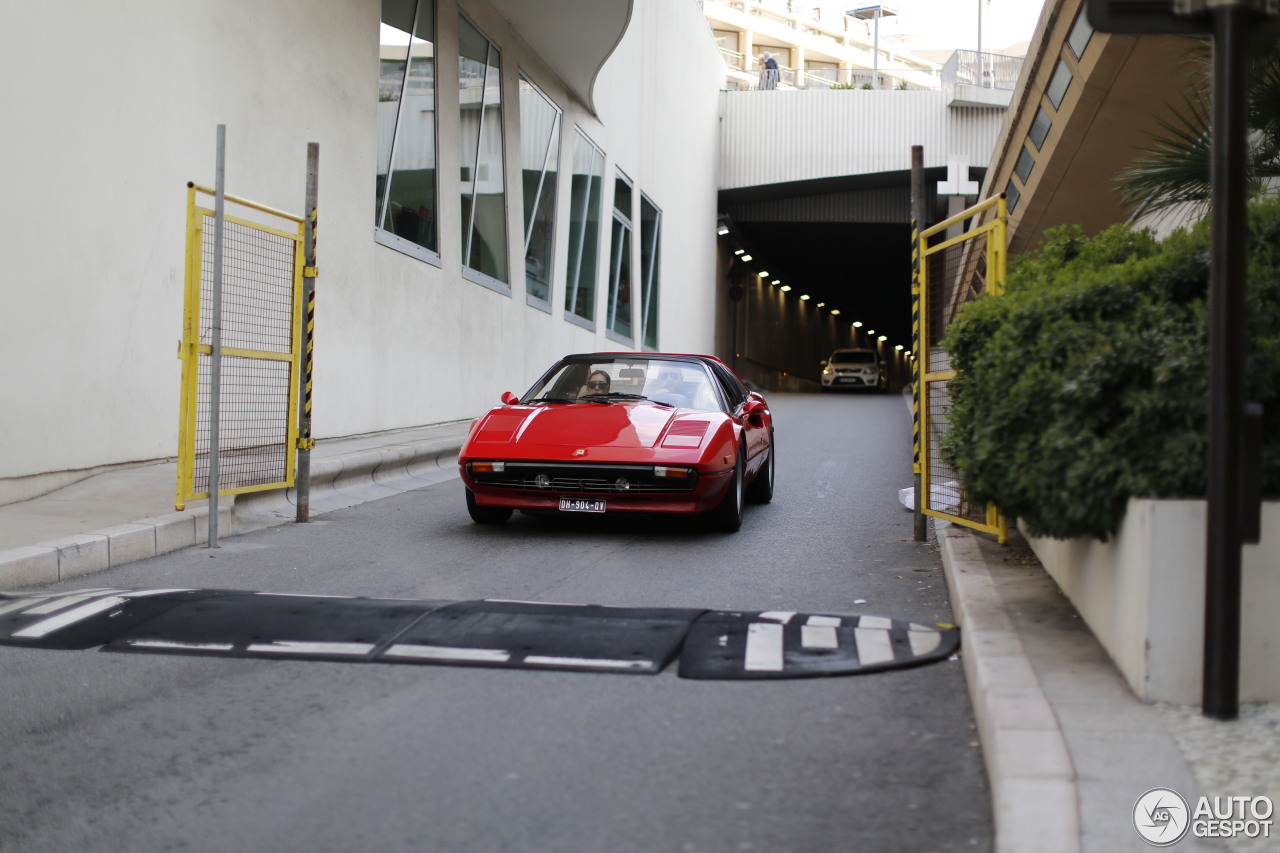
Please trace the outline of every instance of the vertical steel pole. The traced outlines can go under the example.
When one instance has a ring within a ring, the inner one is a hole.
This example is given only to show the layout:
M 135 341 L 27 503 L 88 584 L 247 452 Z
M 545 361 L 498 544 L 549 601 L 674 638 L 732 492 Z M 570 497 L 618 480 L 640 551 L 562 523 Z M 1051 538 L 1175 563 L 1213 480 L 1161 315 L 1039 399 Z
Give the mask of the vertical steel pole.
M 208 548 L 218 549 L 219 488 L 220 394 L 222 344 L 222 277 L 225 187 L 225 125 L 217 126 L 216 149 L 213 268 L 212 276 L 210 395 L 210 412 L 208 472 Z
M 1212 262 L 1210 304 L 1210 394 L 1205 626 L 1202 710 L 1206 717 L 1227 721 L 1238 718 L 1242 547 L 1239 444 L 1244 411 L 1243 381 L 1247 348 L 1245 321 L 1245 288 L 1247 243 L 1246 160 L 1246 42 L 1250 11 L 1237 3 L 1214 11 L 1212 182 Z
M 319 143 L 308 143 L 307 150 L 306 196 L 304 206 L 304 264 L 302 293 L 303 307 L 303 322 L 299 341 L 303 360 L 300 376 L 298 447 L 295 484 L 296 504 L 296 523 L 309 522 L 310 451 L 314 445 L 311 435 L 312 382 L 316 260 L 316 242 L 315 235 L 318 195 L 318 165 Z
M 920 351 L 921 333 L 921 289 L 923 285 L 923 244 L 920 237 L 921 230 L 926 227 L 925 220 L 927 209 L 922 146 L 916 145 L 911 148 L 911 184 L 912 248 L 912 352 L 915 356 L 912 363 L 914 460 L 913 465 L 914 497 L 914 541 L 926 541 L 928 534 L 927 519 L 922 510 L 922 461 L 921 408 L 924 399 L 923 378 L 923 355 Z

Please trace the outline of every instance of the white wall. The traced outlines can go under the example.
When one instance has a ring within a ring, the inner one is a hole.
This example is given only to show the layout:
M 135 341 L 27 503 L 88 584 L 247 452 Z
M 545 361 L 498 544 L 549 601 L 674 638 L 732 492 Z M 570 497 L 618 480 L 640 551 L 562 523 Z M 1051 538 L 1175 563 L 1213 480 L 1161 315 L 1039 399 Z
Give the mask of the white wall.
M 7 250 L 0 264 L 0 503 L 28 495 L 40 474 L 170 456 L 176 452 L 186 181 L 213 185 L 216 124 L 227 124 L 227 192 L 297 213 L 304 202 L 306 143 L 320 143 L 314 431 L 319 439 L 471 417 L 495 402 L 501 390 L 521 390 L 563 352 L 619 347 L 604 336 L 605 276 L 601 270 L 596 333 L 569 324 L 562 315 L 567 239 L 557 234 L 551 315 L 526 305 L 523 277 L 517 79 L 522 70 L 565 110 L 564 141 L 578 123 L 607 154 L 604 211 L 610 210 L 614 167 L 623 169 L 663 210 L 661 347 L 679 350 L 712 349 L 718 52 L 695 3 L 678 0 L 636 3 L 632 26 L 598 78 L 598 119 L 573 98 L 505 20 L 483 2 L 461 1 L 468 15 L 502 49 L 512 297 L 466 282 L 461 277 L 456 87 L 439 87 L 440 269 L 376 244 L 373 239 L 379 12 L 378 0 L 189 0 L 120 0 L 102 3 L 8 3 L 0 13 L 0 102 L 7 106 L 0 222 Z M 438 63 L 444 80 L 457 68 L 458 0 L 438 0 Z M 568 192 L 563 185 L 558 198 L 560 229 L 568 221 Z M 569 146 L 562 143 L 560 179 L 570 175 Z M 565 50 L 573 49 L 573 23 L 565 21 Z M 608 228 L 601 235 L 601 264 L 608 260 Z

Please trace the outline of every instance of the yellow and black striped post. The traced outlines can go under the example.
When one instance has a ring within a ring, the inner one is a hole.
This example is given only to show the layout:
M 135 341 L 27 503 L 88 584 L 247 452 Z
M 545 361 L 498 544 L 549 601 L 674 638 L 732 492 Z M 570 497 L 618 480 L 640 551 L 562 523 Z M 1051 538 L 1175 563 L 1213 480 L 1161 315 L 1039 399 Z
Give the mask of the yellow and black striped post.
M 923 367 L 925 355 L 921 350 L 921 311 L 922 289 L 925 285 L 923 247 L 920 229 L 927 212 L 926 207 L 923 146 L 915 145 L 911 150 L 912 302 L 912 378 L 913 400 L 913 452 L 914 512 L 913 541 L 925 541 L 928 536 L 928 522 L 923 512 L 924 502 L 922 491 L 923 476 L 922 463 L 922 407 L 924 399 Z
M 295 483 L 296 505 L 296 523 L 309 522 L 310 451 L 315 447 L 312 430 L 313 354 L 314 349 L 315 279 L 318 274 L 316 263 L 316 243 L 318 176 L 318 143 L 307 143 L 307 181 L 305 206 L 303 287 L 302 292 L 304 311 L 300 344 L 303 358 L 300 380 L 300 401 L 298 423 L 297 470 Z

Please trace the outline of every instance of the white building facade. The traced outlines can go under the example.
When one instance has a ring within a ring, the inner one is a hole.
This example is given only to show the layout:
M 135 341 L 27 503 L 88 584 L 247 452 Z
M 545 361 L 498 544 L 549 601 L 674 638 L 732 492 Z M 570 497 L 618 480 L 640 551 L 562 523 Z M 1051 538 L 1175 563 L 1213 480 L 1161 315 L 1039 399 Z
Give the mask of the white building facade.
M 689 0 L 272 0 L 81 2 L 7 2 L 0 11 L 0 100 L 7 108 L 0 218 L 6 251 L 0 266 L 0 504 L 32 497 L 105 466 L 168 458 L 177 447 L 186 183 L 214 184 L 216 125 L 226 124 L 226 192 L 286 211 L 303 213 L 307 143 L 320 144 L 313 433 L 319 440 L 472 417 L 495 403 L 503 390 L 521 391 L 562 353 L 607 350 L 715 351 L 716 195 L 720 53 L 697 4 Z

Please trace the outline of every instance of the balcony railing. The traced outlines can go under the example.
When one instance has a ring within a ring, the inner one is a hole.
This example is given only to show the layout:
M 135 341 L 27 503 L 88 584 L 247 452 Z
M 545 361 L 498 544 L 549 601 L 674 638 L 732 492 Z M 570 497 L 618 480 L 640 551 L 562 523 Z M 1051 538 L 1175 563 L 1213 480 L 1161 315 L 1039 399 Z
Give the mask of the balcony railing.
M 1014 90 L 1025 58 L 966 50 L 956 50 L 941 69 L 941 82 L 944 87 L 963 85 L 1002 90 Z

